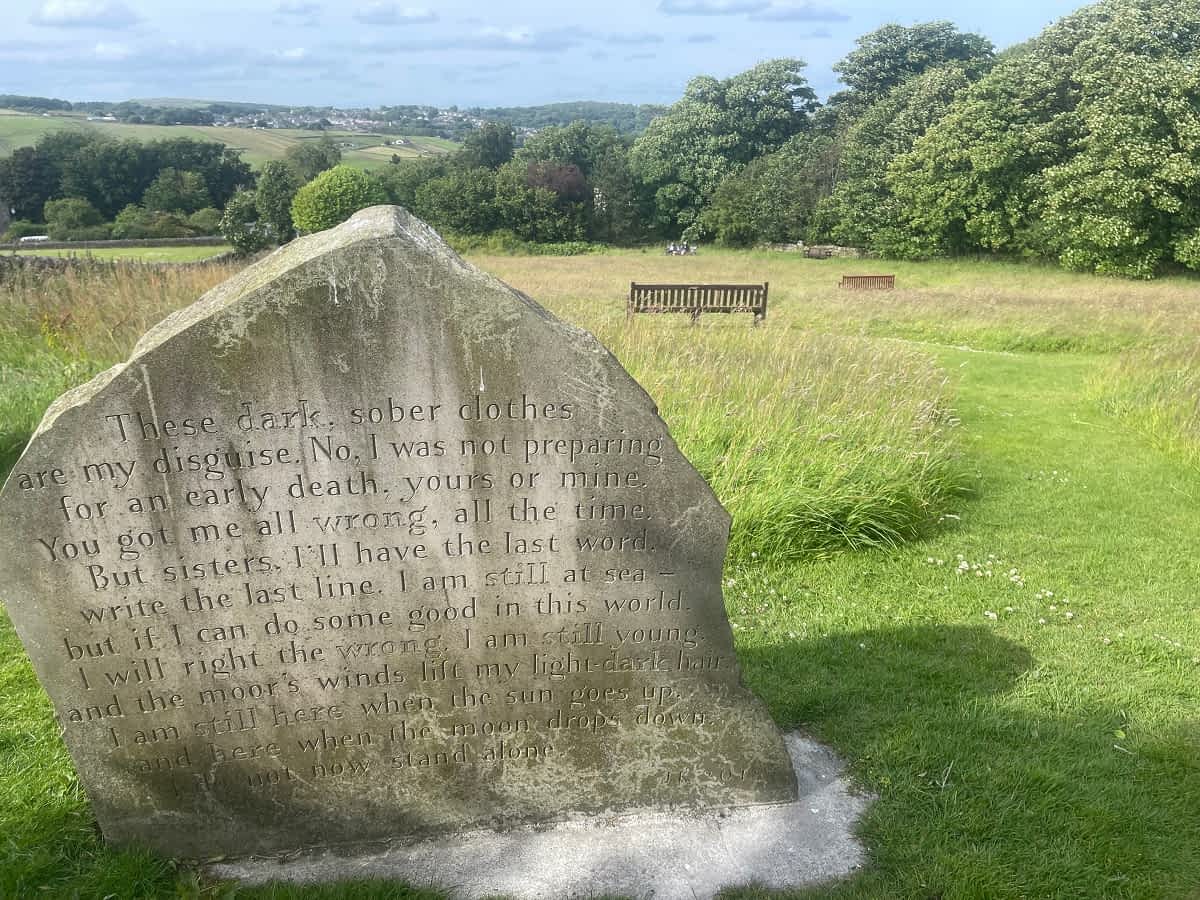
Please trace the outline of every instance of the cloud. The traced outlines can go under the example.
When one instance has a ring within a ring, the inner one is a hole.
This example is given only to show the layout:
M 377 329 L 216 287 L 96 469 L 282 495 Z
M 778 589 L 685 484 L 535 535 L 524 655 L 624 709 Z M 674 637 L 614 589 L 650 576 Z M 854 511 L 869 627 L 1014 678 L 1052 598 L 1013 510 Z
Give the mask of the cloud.
M 301 0 L 286 0 L 275 7 L 275 13 L 286 16 L 301 16 L 301 17 L 314 15 L 320 12 L 321 8 L 320 4 L 312 2 L 301 2 Z
M 836 9 L 809 2 L 799 3 L 771 3 L 761 10 L 750 14 L 749 19 L 761 21 L 790 21 L 823 22 L 848 21 L 850 16 Z
M 575 29 L 559 29 L 548 31 L 539 31 L 523 27 L 509 29 L 487 28 L 472 34 L 422 38 L 400 39 L 367 38 L 348 47 L 351 51 L 381 53 L 451 51 L 458 50 L 471 51 L 521 51 L 533 53 L 549 53 L 562 51 L 578 45 L 582 35 Z
M 822 22 L 845 21 L 851 18 L 841 11 L 812 2 L 781 2 L 777 0 L 660 0 L 658 10 L 663 14 L 677 16 L 745 16 L 753 20 L 768 21 L 818 21 Z
M 617 46 L 636 46 L 662 43 L 664 39 L 660 34 L 645 32 L 640 33 L 627 33 L 621 34 L 617 33 L 604 35 L 598 34 L 594 36 L 597 41 Z
M 411 24 L 425 24 L 437 21 L 438 17 L 431 9 L 401 7 L 397 4 L 380 0 L 380 2 L 373 2 L 361 7 L 353 14 L 353 18 L 359 22 L 365 24 L 389 26 Z
M 750 14 L 764 9 L 772 5 L 766 0 L 660 0 L 658 10 L 667 15 L 718 16 Z
M 686 36 L 685 42 L 691 44 L 704 44 L 716 42 L 716 35 L 709 33 L 697 33 Z
M 141 19 L 134 11 L 118 0 L 46 0 L 34 13 L 30 19 L 31 24 L 52 27 L 122 28 L 137 23 Z

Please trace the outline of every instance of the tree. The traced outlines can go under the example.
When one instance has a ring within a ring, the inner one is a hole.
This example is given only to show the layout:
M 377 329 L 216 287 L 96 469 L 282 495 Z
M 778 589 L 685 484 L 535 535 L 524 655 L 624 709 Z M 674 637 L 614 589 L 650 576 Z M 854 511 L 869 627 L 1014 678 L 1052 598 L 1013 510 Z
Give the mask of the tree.
M 103 218 L 99 211 L 85 199 L 74 197 L 72 198 L 46 201 L 43 214 L 50 237 L 56 240 L 69 240 L 91 236 L 87 231 L 103 224 Z
M 627 146 L 613 127 L 606 125 L 595 125 L 580 121 L 564 126 L 555 126 L 544 128 L 529 137 L 522 148 L 514 154 L 514 158 L 526 163 L 537 162 L 549 162 L 576 166 L 585 177 L 591 177 L 604 156 L 617 148 L 623 148 Z
M 899 202 L 892 192 L 888 178 L 889 169 L 896 159 L 910 150 L 918 139 L 950 110 L 957 96 L 972 84 L 967 70 L 957 64 L 949 64 L 908 79 L 863 113 L 846 134 L 840 154 L 837 185 L 825 212 L 832 222 L 832 236 L 838 243 L 867 248 L 885 255 L 905 257 L 920 254 L 920 246 L 911 241 L 907 204 Z
M 446 175 L 449 170 L 448 157 L 443 155 L 418 158 L 388 167 L 377 174 L 390 202 L 416 212 L 417 208 L 417 194 L 422 185 L 434 179 Z
M 464 168 L 482 168 L 495 169 L 507 162 L 513 157 L 515 138 L 512 126 L 505 123 L 488 122 L 467 135 L 460 150 L 456 154 L 456 163 Z
M 59 191 L 63 195 L 87 198 L 106 218 L 111 218 L 127 205 L 138 203 L 158 172 L 145 145 L 135 140 L 121 140 L 102 139 L 87 143 L 75 153 L 64 171 Z
M 366 207 L 386 202 L 386 195 L 379 183 L 364 171 L 345 165 L 339 165 L 322 173 L 299 189 L 292 204 L 292 219 L 297 232 L 308 233 L 328 229 L 346 220 L 355 212 Z
M 304 141 L 290 147 L 285 151 L 284 159 L 294 170 L 302 182 L 307 183 L 323 172 L 333 168 L 341 162 L 341 151 L 328 135 L 323 135 L 318 141 Z
M 912 241 L 924 254 L 982 250 L 1056 258 L 1066 266 L 1106 273 L 1148 277 L 1170 259 L 1195 268 L 1200 216 L 1200 90 L 1193 62 L 1200 53 L 1200 7 L 1193 3 L 1166 3 L 1159 0 L 1105 0 L 1063 18 L 1027 44 L 1005 54 L 985 77 L 958 97 L 951 110 L 893 164 L 888 182 L 898 201 L 909 208 Z
M 211 200 L 204 180 L 197 172 L 183 171 L 173 168 L 165 168 L 158 173 L 141 198 L 143 206 L 151 210 L 165 212 L 179 212 L 188 214 L 211 205 Z
M 578 195 L 577 188 L 580 183 L 576 174 L 559 172 L 548 173 L 534 164 L 526 164 L 514 159 L 496 172 L 495 203 L 498 221 L 522 240 L 537 242 L 560 242 L 582 240 L 586 235 L 586 211 L 582 203 L 570 198 Z M 563 193 L 556 191 L 550 184 L 562 187 Z
M 254 253 L 270 245 L 271 237 L 258 221 L 258 212 L 254 191 L 241 191 L 233 196 L 226 205 L 220 224 L 220 231 L 225 240 L 240 254 Z
M 491 231 L 496 225 L 495 191 L 496 187 L 496 173 L 488 168 L 477 167 L 471 169 L 453 168 L 443 175 L 432 179 L 417 187 L 411 210 L 437 227 L 468 234 L 482 234 Z
M 614 146 L 596 160 L 590 175 L 593 190 L 591 224 L 589 228 L 589 237 L 594 240 L 619 245 L 630 245 L 644 238 L 646 231 L 644 223 L 649 217 L 639 194 L 626 147 L 622 144 Z
M 778 150 L 754 160 L 744 169 L 726 179 L 716 191 L 710 204 L 702 214 L 698 229 L 727 245 L 746 246 L 767 242 L 792 242 L 807 237 L 819 202 L 831 192 L 834 158 L 830 151 L 834 139 L 826 135 L 803 133 L 794 137 Z
M 286 243 L 296 235 L 290 212 L 296 193 L 302 185 L 294 170 L 282 161 L 269 161 L 262 166 L 255 192 L 255 201 L 259 221 L 267 228 L 277 243 Z
M 775 59 L 723 81 L 709 76 L 696 77 L 688 84 L 683 97 L 652 122 L 632 146 L 631 159 L 636 176 L 653 196 L 658 229 L 669 234 L 692 225 L 720 182 L 754 158 L 781 146 L 787 139 L 809 127 L 809 115 L 816 106 L 815 95 L 801 72 L 805 64 L 798 59 Z
M 43 209 L 47 201 L 58 192 L 58 176 L 51 162 L 33 147 L 19 147 L 10 156 L 0 160 L 0 202 L 5 202 L 14 210 L 16 218 L 28 220 L 41 220 Z
M 949 63 L 958 63 L 968 76 L 974 78 L 990 65 L 994 57 L 994 47 L 990 40 L 978 34 L 958 31 L 953 23 L 944 20 L 916 24 L 909 27 L 893 24 L 886 25 L 857 39 L 855 49 L 833 67 L 849 90 L 831 98 L 834 104 L 847 104 L 859 112 L 881 100 L 891 91 L 908 79 Z

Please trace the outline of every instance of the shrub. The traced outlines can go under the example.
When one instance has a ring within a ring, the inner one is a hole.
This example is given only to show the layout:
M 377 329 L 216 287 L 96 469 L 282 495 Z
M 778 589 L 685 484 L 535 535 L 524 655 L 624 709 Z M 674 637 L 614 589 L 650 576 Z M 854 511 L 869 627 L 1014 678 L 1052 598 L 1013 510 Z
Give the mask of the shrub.
M 89 201 L 76 197 L 47 201 L 44 206 L 44 217 L 47 224 L 47 232 L 54 240 L 68 240 L 79 239 L 72 236 L 81 230 L 100 226 L 103 221 L 102 215 Z
M 298 191 L 292 205 L 292 217 L 295 228 L 300 232 L 309 233 L 327 229 L 343 222 L 360 209 L 386 202 L 386 195 L 378 181 L 367 173 L 346 165 L 339 165 L 318 175 Z
M 23 237 L 27 236 L 43 234 L 46 232 L 46 226 L 27 220 L 20 219 L 10 222 L 8 229 L 5 231 L 3 237 L 5 241 L 16 241 Z
M 270 234 L 260 221 L 254 191 L 242 191 L 231 198 L 224 211 L 220 224 L 220 233 L 239 254 L 254 253 L 270 245 Z

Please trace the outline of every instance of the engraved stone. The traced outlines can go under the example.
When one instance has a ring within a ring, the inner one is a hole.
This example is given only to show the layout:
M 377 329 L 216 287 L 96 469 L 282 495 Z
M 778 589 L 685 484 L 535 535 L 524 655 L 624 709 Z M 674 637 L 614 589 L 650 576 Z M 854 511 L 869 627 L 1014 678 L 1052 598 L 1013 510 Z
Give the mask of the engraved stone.
M 594 338 L 456 257 L 428 227 L 397 207 L 375 207 L 333 230 L 294 241 L 154 327 L 123 363 L 54 402 L 0 495 L 0 591 L 64 730 L 65 739 L 107 839 L 190 859 L 436 833 L 638 808 L 701 808 L 781 802 L 795 798 L 795 777 L 782 738 L 760 702 L 743 687 L 719 586 L 730 520 L 704 481 L 679 452 L 649 397 Z

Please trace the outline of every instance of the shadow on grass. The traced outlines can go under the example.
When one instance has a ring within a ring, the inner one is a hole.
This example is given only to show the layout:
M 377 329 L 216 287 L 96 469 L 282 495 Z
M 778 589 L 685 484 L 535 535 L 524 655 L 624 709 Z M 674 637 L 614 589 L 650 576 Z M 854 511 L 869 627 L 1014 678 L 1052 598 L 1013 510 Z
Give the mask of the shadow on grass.
M 782 727 L 799 727 L 831 745 L 847 759 L 856 782 L 879 796 L 859 828 L 871 861 L 860 875 L 839 883 L 797 892 L 774 892 L 753 888 L 727 891 L 727 900 L 782 896 L 821 897 L 1196 897 L 1200 865 L 1200 720 L 1161 732 L 1140 732 L 1124 711 L 1102 703 L 1062 703 L 1062 709 L 1029 712 L 1033 684 L 1047 677 L 1026 649 L 982 627 L 934 625 L 844 633 L 809 642 L 751 647 L 739 653 L 749 685 L 766 701 Z

